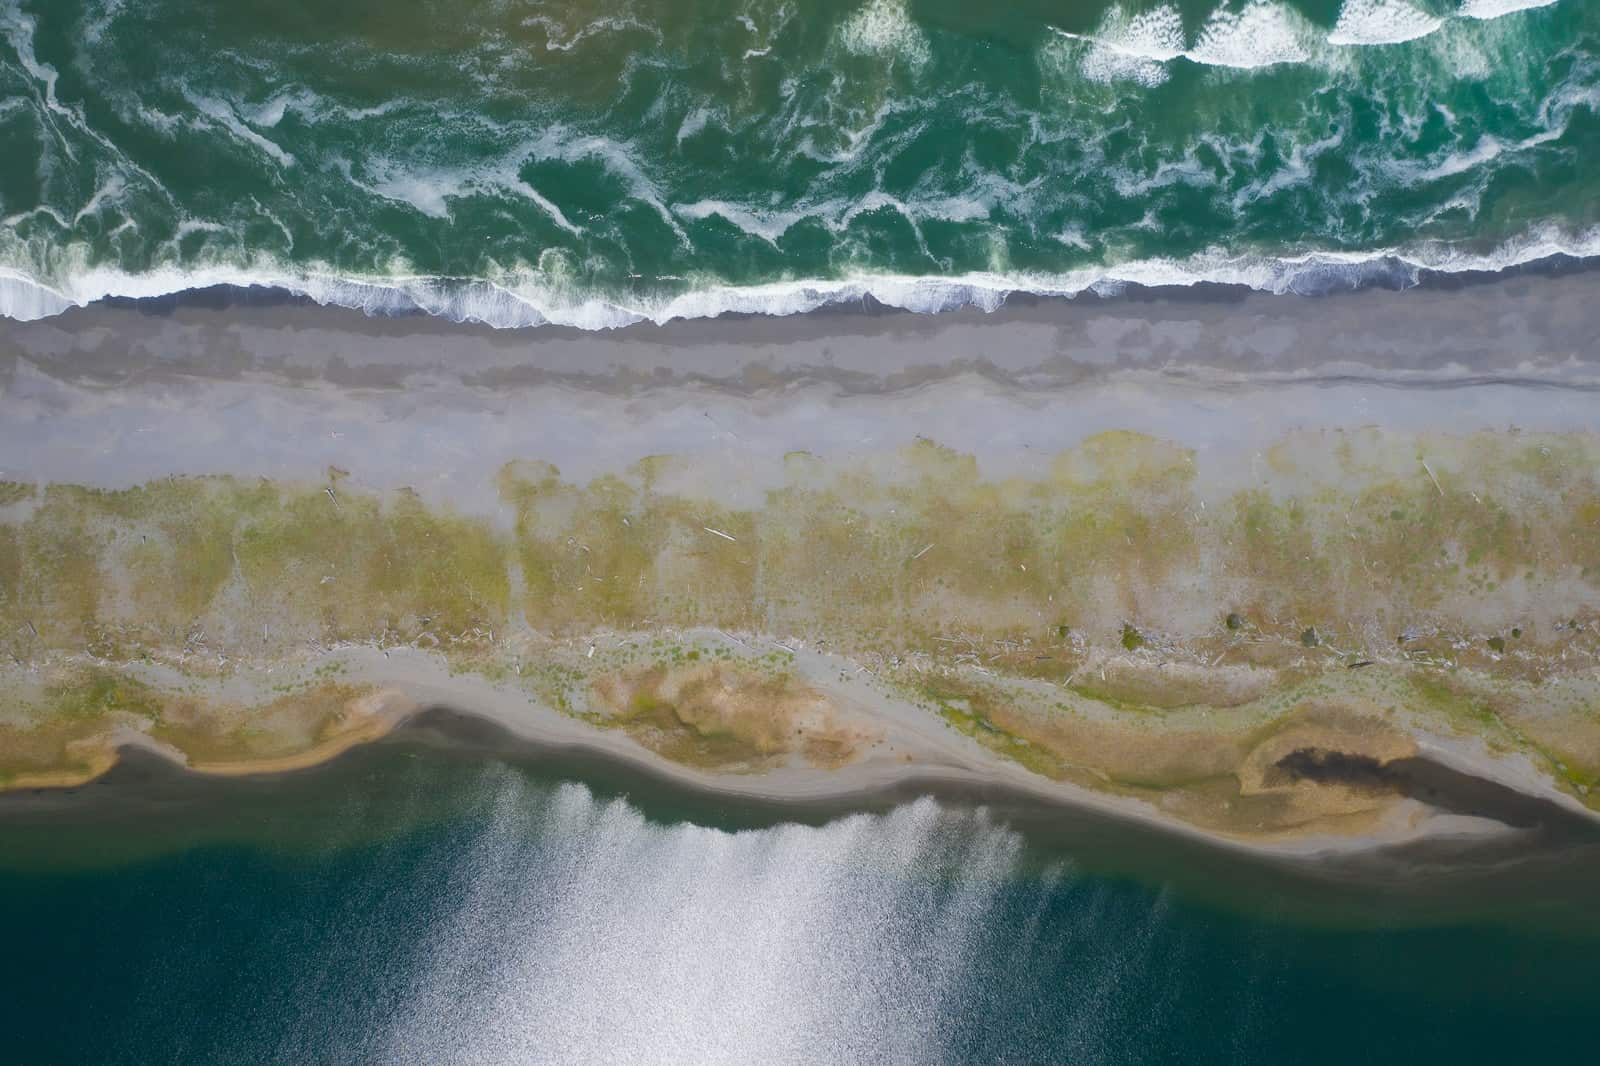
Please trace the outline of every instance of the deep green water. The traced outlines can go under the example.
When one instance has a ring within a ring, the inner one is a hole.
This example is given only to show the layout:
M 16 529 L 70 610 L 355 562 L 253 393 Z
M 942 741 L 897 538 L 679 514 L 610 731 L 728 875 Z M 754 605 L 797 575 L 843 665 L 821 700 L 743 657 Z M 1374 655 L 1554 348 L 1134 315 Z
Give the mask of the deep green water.
M 729 310 L 796 311 L 869 293 L 896 306 L 992 305 L 1011 289 L 1053 292 L 1210 279 L 1299 292 L 1360 283 L 1407 284 L 1426 270 L 1496 269 L 1533 258 L 1600 250 L 1600 5 L 1590 0 L 1200 0 L 1115 6 L 1082 0 L 415 0 L 0 0 L 0 312 L 28 318 L 109 293 L 149 295 L 212 283 L 271 283 L 356 307 L 428 310 L 507 326 L 551 320 L 588 327 Z
M 203 800 L 154 788 L 93 812 L 0 819 L 1 1059 L 15 1063 L 672 1063 L 1206 1063 L 1587 1061 L 1600 997 L 1595 968 L 1600 939 L 1586 903 L 1534 913 L 1540 877 L 1525 878 L 1527 892 L 1461 907 L 1390 905 L 1400 888 L 1362 888 L 1337 915 L 1304 911 L 1305 885 L 1246 875 L 1239 861 L 1203 851 L 1184 855 L 1124 836 L 1118 848 L 1084 835 L 1047 842 L 996 812 L 925 799 L 876 813 L 736 830 L 713 805 L 622 797 L 483 758 L 385 747 L 281 783 L 220 785 Z M 1107 855 L 1143 854 L 1141 873 L 1109 868 Z

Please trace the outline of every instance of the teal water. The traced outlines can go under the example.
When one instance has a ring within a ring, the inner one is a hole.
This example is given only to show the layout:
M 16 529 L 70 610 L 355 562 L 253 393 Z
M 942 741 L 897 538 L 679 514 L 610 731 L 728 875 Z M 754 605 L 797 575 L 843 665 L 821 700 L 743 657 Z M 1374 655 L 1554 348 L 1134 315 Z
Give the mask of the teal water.
M 1240 861 L 1207 851 L 1183 857 L 1184 878 L 1107 869 L 1090 848 L 1046 842 L 995 811 L 925 798 L 874 813 L 736 829 L 705 803 L 696 815 L 482 758 L 374 750 L 323 771 L 270 785 L 229 785 L 201 804 L 156 791 L 88 816 L 0 819 L 0 1001 L 5 1004 L 3 1059 L 18 1063 L 1206 1063 L 1493 1062 L 1588 1058 L 1600 992 L 1593 973 L 1600 932 L 1587 903 L 1534 916 L 1538 877 L 1522 879 L 1529 893 L 1453 909 L 1390 907 L 1400 888 L 1376 883 L 1336 920 L 1309 917 L 1289 898 L 1302 890 L 1239 876 Z
M 505 326 L 552 321 L 587 327 L 733 311 L 791 312 L 864 296 L 925 311 L 970 302 L 991 308 L 1011 290 L 1062 293 L 1209 280 L 1306 293 L 1355 284 L 1408 284 L 1432 271 L 1484 270 L 1600 249 L 1600 5 L 1585 0 L 1214 0 L 1108 5 L 1100 0 L 1021 0 L 984 6 L 955 0 L 486 0 L 0 0 L 0 312 L 31 318 L 109 294 L 154 295 L 209 284 L 268 284 L 372 311 L 417 309 Z

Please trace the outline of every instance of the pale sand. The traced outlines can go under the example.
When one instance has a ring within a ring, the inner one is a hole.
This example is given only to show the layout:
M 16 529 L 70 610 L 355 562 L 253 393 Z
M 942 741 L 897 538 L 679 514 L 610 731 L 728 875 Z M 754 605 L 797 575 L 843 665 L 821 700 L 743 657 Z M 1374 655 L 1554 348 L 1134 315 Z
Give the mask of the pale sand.
M 330 465 L 351 470 L 355 487 L 416 489 L 426 499 L 485 514 L 499 509 L 489 473 L 511 459 L 539 458 L 578 483 L 658 454 L 689 456 L 725 472 L 713 482 L 732 504 L 757 496 L 780 476 L 784 454 L 802 450 L 830 459 L 888 451 L 926 435 L 977 459 L 987 476 L 1023 473 L 1103 429 L 1131 430 L 1186 444 L 1243 482 L 1258 451 L 1298 429 L 1381 428 L 1401 432 L 1520 428 L 1555 432 L 1600 428 L 1600 312 L 1591 296 L 1594 274 L 1477 286 L 1461 291 L 1363 292 L 1319 299 L 1252 296 L 1236 301 L 1087 299 L 937 316 L 824 314 L 794 318 L 695 322 L 590 335 L 558 330 L 494 331 L 419 318 L 373 319 L 348 311 L 297 306 L 192 308 L 155 316 L 123 308 L 89 308 L 34 323 L 0 322 L 0 477 L 120 488 L 173 474 L 224 474 L 318 481 Z

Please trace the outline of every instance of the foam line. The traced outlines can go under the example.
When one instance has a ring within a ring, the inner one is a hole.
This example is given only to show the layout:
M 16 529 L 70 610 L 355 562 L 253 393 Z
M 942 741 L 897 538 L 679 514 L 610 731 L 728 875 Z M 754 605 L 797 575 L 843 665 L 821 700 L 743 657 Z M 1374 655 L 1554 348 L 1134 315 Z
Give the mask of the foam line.
M 1272 293 L 1314 294 L 1377 285 L 1413 285 L 1425 274 L 1493 273 L 1557 257 L 1584 258 L 1600 256 L 1600 227 L 1575 236 L 1552 229 L 1536 231 L 1489 254 L 1471 254 L 1447 245 L 1354 252 L 1316 252 L 1281 258 L 1231 255 L 1215 251 L 1181 260 L 1151 259 L 1048 275 L 978 272 L 952 276 L 869 274 L 743 286 L 713 284 L 685 292 L 630 296 L 578 291 L 527 277 L 467 279 L 420 276 L 359 276 L 291 269 L 274 265 L 161 270 L 135 274 L 96 268 L 58 282 L 47 282 L 15 268 L 0 267 L 0 314 L 27 322 L 110 297 L 152 298 L 217 286 L 276 288 L 326 304 L 377 314 L 426 313 L 451 320 L 512 328 L 551 324 L 593 330 L 736 313 L 784 316 L 870 300 L 889 307 L 924 313 L 971 307 L 993 312 L 1012 294 L 1070 297 L 1086 293 L 1111 294 L 1126 286 L 1187 287 L 1205 283 L 1235 285 Z

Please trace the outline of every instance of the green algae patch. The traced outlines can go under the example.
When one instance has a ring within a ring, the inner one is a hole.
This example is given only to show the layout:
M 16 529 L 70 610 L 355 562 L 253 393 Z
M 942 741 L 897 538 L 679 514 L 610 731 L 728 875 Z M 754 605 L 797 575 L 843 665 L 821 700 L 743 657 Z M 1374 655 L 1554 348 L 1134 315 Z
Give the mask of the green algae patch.
M 155 722 L 161 718 L 162 704 L 160 697 L 152 687 L 131 677 L 107 669 L 90 668 L 70 680 L 50 684 L 45 689 L 41 709 L 45 718 L 99 724 L 114 715 L 122 715 Z
M 1044 776 L 1104 790 L 1146 792 L 1174 788 L 1232 773 L 1248 748 L 1244 735 L 1224 725 L 1206 728 L 1156 726 L 1139 716 L 1115 712 L 1107 718 L 1105 704 L 1098 705 L 1099 714 L 1090 714 L 1068 702 L 1049 702 L 1036 692 L 954 674 L 918 678 L 913 691 L 932 704 L 944 720 L 988 749 Z
M 112 626 L 145 643 L 171 642 L 194 627 L 234 623 L 252 613 L 332 639 L 373 637 L 392 629 L 411 636 L 425 629 L 454 636 L 503 623 L 509 604 L 508 555 L 487 522 L 429 509 L 412 495 L 401 492 L 388 501 L 327 486 L 294 488 L 227 478 L 174 478 L 116 492 L 51 485 L 25 522 L 0 526 L 0 607 L 9 621 L 25 627 L 48 647 L 79 651 Z
M 91 516 L 76 504 L 77 492 L 52 485 L 26 520 L 12 528 L 10 553 L 15 553 L 14 561 L 5 566 L 6 587 L 0 593 L 13 625 L 23 625 L 47 646 L 60 647 L 80 643 L 93 628 L 105 598 L 105 576 L 102 563 L 108 538 L 91 523 Z
M 177 752 L 196 770 L 218 773 L 274 772 L 320 762 L 347 747 L 377 738 L 387 731 L 394 717 L 385 706 L 386 695 L 370 686 L 354 686 L 312 679 L 291 693 L 257 703 L 242 704 L 186 687 L 162 689 L 119 671 L 96 667 L 71 667 L 38 689 L 34 696 L 11 708 L 7 720 L 0 722 L 0 789 L 74 785 L 105 771 L 115 762 L 114 731 L 118 726 L 143 734 Z
M 1458 730 L 1501 742 L 1518 740 L 1515 731 L 1497 712 L 1493 702 L 1442 670 L 1419 670 L 1408 678 L 1410 708 L 1428 714 L 1453 726 Z
M 1466 658 L 1453 631 L 1555 620 L 1525 616 L 1530 593 L 1555 589 L 1576 609 L 1594 592 L 1596 499 L 1592 474 L 1572 468 L 1575 444 L 1556 462 L 1512 439 L 1428 444 L 1433 470 L 1379 463 L 1387 438 L 1341 439 L 1342 469 L 1285 497 L 1258 487 L 1204 499 L 1192 451 L 1142 435 L 1112 432 L 1091 437 L 1033 478 L 986 478 L 974 458 L 924 440 L 883 458 L 855 463 L 791 456 L 762 506 L 738 509 L 716 502 L 694 460 L 660 456 L 580 486 L 539 461 L 508 463 L 496 481 L 513 521 L 509 537 L 482 520 L 426 505 L 412 493 L 363 494 L 341 473 L 316 486 L 221 478 L 175 478 L 116 492 L 49 485 L 22 519 L 0 523 L 0 607 L 19 658 L 112 640 L 111 648 L 171 645 L 199 632 L 262 652 L 298 636 L 463 648 L 524 619 L 535 632 L 559 635 L 611 629 L 714 627 L 826 637 L 847 651 L 952 657 L 954 645 L 1027 645 L 1061 626 L 1075 634 L 1073 654 L 1039 646 L 1032 657 L 990 651 L 1021 676 L 1070 677 L 1085 642 L 1144 652 L 1150 632 L 1163 634 L 1162 647 L 1226 649 L 1231 660 L 1282 666 L 1308 650 L 1370 660 L 1371 619 L 1389 617 L 1394 635 L 1416 620 L 1438 635 L 1406 646 L 1449 663 Z M 1581 632 L 1573 628 L 1518 657 L 1485 643 L 1474 653 L 1495 670 L 1533 672 Z M 1310 469 L 1303 440 L 1274 460 L 1283 469 Z M 1233 643 L 1206 645 L 1219 600 Z M 1505 608 L 1489 626 L 1479 616 Z
M 1253 667 L 1219 669 L 1196 663 L 1149 663 L 1125 660 L 1108 662 L 1093 670 L 1079 670 L 1064 687 L 1068 691 L 1128 716 L 1156 717 L 1188 708 L 1219 710 L 1243 707 L 1271 693 L 1288 691 L 1309 675 L 1305 669 Z
M 114 763 L 115 756 L 109 744 L 97 731 L 84 728 L 83 723 L 57 720 L 22 726 L 0 723 L 0 789 L 71 786 L 100 775 Z

